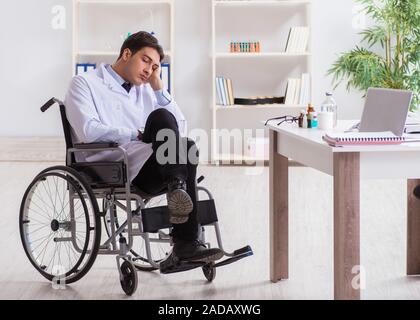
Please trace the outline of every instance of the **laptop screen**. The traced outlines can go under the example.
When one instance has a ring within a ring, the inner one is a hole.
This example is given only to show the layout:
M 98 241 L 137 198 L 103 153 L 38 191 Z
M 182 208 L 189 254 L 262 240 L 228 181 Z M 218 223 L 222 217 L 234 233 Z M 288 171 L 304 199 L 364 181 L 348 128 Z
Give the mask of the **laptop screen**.
M 412 92 L 404 90 L 385 89 L 379 88 L 369 88 L 367 94 L 366 100 L 361 120 L 359 130 L 361 132 L 377 132 L 390 131 L 400 137 L 403 133 L 412 97 Z

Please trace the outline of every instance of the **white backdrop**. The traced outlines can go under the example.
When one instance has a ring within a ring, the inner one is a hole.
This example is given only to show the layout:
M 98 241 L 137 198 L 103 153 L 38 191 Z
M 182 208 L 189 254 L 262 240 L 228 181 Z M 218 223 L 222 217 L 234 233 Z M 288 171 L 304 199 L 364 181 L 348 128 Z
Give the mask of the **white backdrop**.
M 42 103 L 52 96 L 63 98 L 71 76 L 71 38 L 72 8 L 70 0 L 9 0 L 0 2 L 0 111 L 0 136 L 54 136 L 61 135 L 58 110 L 43 114 L 38 110 Z M 189 129 L 198 128 L 209 130 L 211 126 L 211 91 L 212 85 L 210 52 L 211 44 L 211 0 L 175 0 L 175 40 L 176 78 L 175 82 L 176 100 L 183 110 L 189 123 Z M 331 89 L 331 79 L 326 76 L 326 72 L 338 54 L 354 47 L 360 39 L 354 12 L 355 4 L 354 0 L 313 0 L 312 11 L 312 31 L 314 104 L 319 105 L 323 100 L 325 91 Z M 360 117 L 363 101 L 359 92 L 347 92 L 343 85 L 335 90 L 335 97 L 339 105 L 340 119 L 351 119 Z M 66 7 L 66 29 L 53 29 L 51 23 L 54 16 L 51 10 L 56 4 Z

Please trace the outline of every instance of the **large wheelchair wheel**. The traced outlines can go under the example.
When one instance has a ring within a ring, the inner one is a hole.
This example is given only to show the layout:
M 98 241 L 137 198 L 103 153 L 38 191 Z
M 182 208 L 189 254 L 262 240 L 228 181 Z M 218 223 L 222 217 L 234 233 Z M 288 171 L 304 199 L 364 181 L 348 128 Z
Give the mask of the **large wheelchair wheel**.
M 19 223 L 21 240 L 26 254 L 32 264 L 46 279 L 63 283 L 72 283 L 83 277 L 89 270 L 95 261 L 100 244 L 101 230 L 98 205 L 90 186 L 78 172 L 71 168 L 63 166 L 55 166 L 47 169 L 38 174 L 27 189 L 22 200 L 20 211 Z
M 146 235 L 150 244 L 149 256 L 146 239 L 141 236 L 135 236 L 133 239 L 133 246 L 130 251 L 133 256 L 132 261 L 133 265 L 140 271 L 152 271 L 160 269 L 156 265 L 161 261 L 167 257 L 171 250 L 169 229 L 161 230 L 157 233 L 149 233 Z M 113 211 L 114 216 L 115 229 L 118 229 L 122 222 L 126 221 L 126 213 L 121 209 L 114 206 L 113 210 L 106 208 L 104 201 L 102 210 L 105 212 L 104 219 L 104 223 L 105 229 L 109 237 L 111 236 L 111 221 L 110 216 Z M 166 195 L 159 195 L 161 196 L 154 197 L 145 202 L 145 207 L 147 208 L 167 205 L 166 200 Z

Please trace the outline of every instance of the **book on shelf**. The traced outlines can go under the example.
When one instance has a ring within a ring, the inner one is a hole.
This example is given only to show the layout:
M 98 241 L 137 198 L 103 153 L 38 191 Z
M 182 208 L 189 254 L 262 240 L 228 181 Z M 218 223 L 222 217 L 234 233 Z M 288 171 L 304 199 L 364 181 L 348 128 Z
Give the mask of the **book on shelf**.
M 357 145 L 391 145 L 400 144 L 406 141 L 405 137 L 396 135 L 390 131 L 386 131 L 384 132 L 358 132 L 336 133 L 326 133 L 322 138 L 330 145 L 336 147 L 336 146 Z
M 224 106 L 233 105 L 234 103 L 233 87 L 232 80 L 227 78 L 220 77 L 216 77 L 216 101 L 217 105 L 222 105 Z
M 288 105 L 293 105 L 295 96 L 297 81 L 299 79 L 289 78 L 287 84 L 285 96 L 285 104 Z
M 309 28 L 307 27 L 292 27 L 289 31 L 288 38 L 286 44 L 285 52 L 288 53 L 305 53 L 307 49 L 309 38 Z
M 298 78 L 289 78 L 287 84 L 286 92 L 285 97 L 285 105 L 305 105 L 309 103 L 311 99 L 310 92 L 310 77 L 309 73 L 303 73 L 300 79 Z
M 309 73 L 303 73 L 301 77 L 301 85 L 298 104 L 301 105 L 306 105 L 311 102 L 311 96 L 310 94 L 311 90 L 311 86 L 310 77 Z

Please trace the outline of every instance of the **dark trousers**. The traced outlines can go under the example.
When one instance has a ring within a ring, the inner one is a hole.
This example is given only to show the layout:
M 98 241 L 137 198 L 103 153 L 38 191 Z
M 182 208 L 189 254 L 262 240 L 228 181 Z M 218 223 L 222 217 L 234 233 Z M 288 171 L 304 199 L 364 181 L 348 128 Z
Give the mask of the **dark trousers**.
M 197 203 L 196 173 L 198 162 L 198 150 L 195 144 L 192 140 L 185 138 L 180 138 L 179 131 L 176 119 L 168 110 L 160 108 L 152 112 L 147 119 L 143 135 L 143 142 L 152 144 L 153 153 L 147 161 L 133 181 L 132 184 L 138 187 L 142 191 L 152 195 L 158 194 L 167 188 L 167 183 L 176 178 L 186 181 L 187 192 L 191 198 L 194 206 L 193 210 L 190 214 L 187 222 L 183 224 L 173 224 L 172 235 L 175 242 L 177 239 L 184 240 L 196 240 L 198 236 Z M 176 152 L 176 163 L 159 163 L 157 157 L 159 147 L 169 140 L 157 141 L 156 136 L 161 129 L 168 129 L 172 131 L 176 139 L 176 147 L 168 150 Z M 193 155 L 189 157 L 186 155 Z

